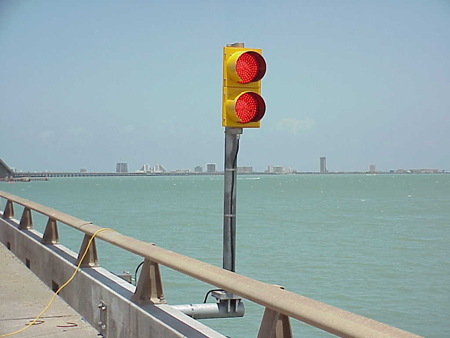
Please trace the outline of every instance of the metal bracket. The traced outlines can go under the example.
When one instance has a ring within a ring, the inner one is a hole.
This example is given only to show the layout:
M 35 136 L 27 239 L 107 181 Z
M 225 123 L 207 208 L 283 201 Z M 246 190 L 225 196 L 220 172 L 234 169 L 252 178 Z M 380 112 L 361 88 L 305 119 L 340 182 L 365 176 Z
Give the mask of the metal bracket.
M 102 301 L 101 300 L 98 306 L 98 307 L 100 311 L 100 319 L 98 323 L 99 327 L 99 331 L 102 336 L 104 337 L 108 336 L 106 335 L 107 323 L 107 305 Z
M 132 301 L 141 304 L 149 303 L 158 304 L 165 304 L 166 302 L 164 296 L 159 265 L 159 264 L 149 260 L 145 258 L 141 273 L 139 277 L 136 289 L 134 294 L 132 297 Z
M 84 267 L 95 267 L 99 266 L 98 261 L 98 257 L 96 247 L 95 239 L 94 239 L 91 244 L 86 255 L 83 260 L 81 266 Z M 87 245 L 92 236 L 90 236 L 86 234 L 83 239 L 83 240 L 78 256 L 77 260 L 77 264 L 78 264 L 87 247 Z
M 241 297 L 235 295 L 229 292 L 224 291 L 220 290 L 222 291 L 214 291 L 210 294 L 218 301 L 227 300 L 241 300 Z
M 243 134 L 243 128 L 239 128 L 225 127 L 224 133 L 228 134 L 237 135 L 238 139 L 239 137 L 239 135 Z
M 29 208 L 25 207 L 23 211 L 21 219 L 19 225 L 19 229 L 22 230 L 27 230 L 33 228 L 33 225 L 31 211 Z
M 226 312 L 229 313 L 237 313 L 242 302 L 241 303 L 242 298 L 231 293 L 224 291 L 214 291 L 213 293 L 212 291 L 212 296 L 217 299 L 217 300 L 222 306 L 225 305 L 226 307 Z M 241 316 L 245 315 L 244 314 L 243 311 Z
M 231 43 L 233 44 L 228 44 L 225 46 L 230 47 L 238 47 L 242 48 L 244 47 L 244 43 Z
M 56 220 L 52 218 L 49 218 L 45 229 L 44 235 L 41 241 L 42 244 L 55 244 L 59 243 L 59 238 L 57 224 Z

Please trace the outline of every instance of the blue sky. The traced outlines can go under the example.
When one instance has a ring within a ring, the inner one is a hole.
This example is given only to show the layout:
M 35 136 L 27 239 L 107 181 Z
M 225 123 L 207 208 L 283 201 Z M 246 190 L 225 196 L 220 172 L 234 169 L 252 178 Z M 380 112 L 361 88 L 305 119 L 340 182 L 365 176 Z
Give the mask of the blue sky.
M 22 171 L 46 170 L 77 171 L 82 167 L 92 171 L 114 171 L 116 161 L 129 162 L 129 170 L 137 170 L 145 163 L 153 165 L 160 162 L 168 169 L 188 169 L 211 162 L 223 167 L 224 134 L 221 124 L 221 105 L 222 47 L 228 43 L 244 42 L 247 47 L 261 48 L 267 63 L 267 72 L 261 87 L 268 109 L 259 129 L 245 129 L 242 135 L 238 165 L 264 170 L 270 165 L 289 166 L 301 171 L 319 171 L 319 156 L 326 156 L 330 171 L 368 170 L 370 164 L 375 164 L 379 170 L 403 168 L 429 168 L 450 169 L 450 2 L 443 0 L 415 1 L 52 1 L 0 1 L 0 159 Z

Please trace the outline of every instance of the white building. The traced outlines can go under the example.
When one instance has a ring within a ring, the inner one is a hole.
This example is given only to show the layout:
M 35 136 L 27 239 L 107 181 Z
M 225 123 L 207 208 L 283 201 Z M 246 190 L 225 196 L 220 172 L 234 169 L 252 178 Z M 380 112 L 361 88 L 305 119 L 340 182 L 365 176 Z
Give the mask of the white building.
M 146 173 L 151 171 L 151 168 L 149 164 L 145 164 L 141 167 L 140 172 L 142 172 Z
M 155 165 L 152 171 L 154 173 L 164 173 L 168 171 L 160 164 L 155 164 Z
M 295 172 L 295 170 L 290 167 L 276 166 L 268 166 L 267 173 L 284 174 L 291 174 Z

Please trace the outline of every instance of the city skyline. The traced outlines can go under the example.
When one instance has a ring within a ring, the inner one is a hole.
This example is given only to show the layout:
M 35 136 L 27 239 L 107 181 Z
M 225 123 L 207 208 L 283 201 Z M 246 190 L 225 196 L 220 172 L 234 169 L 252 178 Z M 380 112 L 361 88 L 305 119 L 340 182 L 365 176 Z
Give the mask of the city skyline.
M 450 133 L 450 4 L 445 1 L 400 0 L 376 2 L 317 2 L 259 1 L 258 6 L 239 1 L 198 3 L 178 1 L 129 3 L 82 0 L 68 3 L 4 1 L 0 3 L 0 127 L 1 157 L 12 166 L 24 170 L 49 170 L 68 171 L 77 168 L 87 168 L 92 171 L 108 171 L 121 158 L 133 169 L 149 161 L 162 163 L 169 168 L 180 168 L 210 161 L 223 168 L 224 133 L 221 120 L 222 49 L 227 43 L 242 42 L 248 47 L 261 48 L 268 69 L 262 81 L 262 92 L 267 108 L 259 129 L 246 129 L 241 137 L 238 164 L 262 170 L 269 164 L 281 164 L 304 171 L 317 171 L 317 157 L 325 155 L 331 171 L 365 171 L 372 162 L 382 171 L 398 168 L 429 168 L 450 169 L 449 137 Z M 224 26 L 234 5 L 241 9 L 233 15 L 233 25 Z
M 336 170 L 328 170 L 326 162 L 326 157 L 320 156 L 317 170 L 299 170 L 296 168 L 269 164 L 265 170 L 258 170 L 251 166 L 237 166 L 238 173 L 254 173 L 259 174 L 263 173 L 282 174 L 309 173 L 318 173 L 322 174 L 333 173 L 421 173 L 448 173 L 450 171 L 446 169 L 436 168 L 398 168 L 386 170 L 377 170 L 375 164 L 369 164 L 366 170 L 352 170 L 348 171 Z M 55 173 L 59 172 L 78 173 L 114 173 L 124 174 L 128 173 L 171 174 L 194 174 L 223 173 L 223 169 L 217 167 L 217 163 L 206 163 L 203 165 L 195 165 L 191 168 L 187 169 L 175 168 L 177 169 L 166 169 L 162 164 L 158 163 L 153 166 L 146 164 L 141 165 L 140 169 L 130 170 L 127 162 L 117 162 L 115 165 L 115 170 L 97 171 L 90 171 L 86 168 L 80 168 L 79 170 L 59 171 L 46 170 L 42 171 L 24 171 L 10 166 L 9 169 L 16 173 Z M 0 159 L 2 166 L 9 166 L 5 162 Z

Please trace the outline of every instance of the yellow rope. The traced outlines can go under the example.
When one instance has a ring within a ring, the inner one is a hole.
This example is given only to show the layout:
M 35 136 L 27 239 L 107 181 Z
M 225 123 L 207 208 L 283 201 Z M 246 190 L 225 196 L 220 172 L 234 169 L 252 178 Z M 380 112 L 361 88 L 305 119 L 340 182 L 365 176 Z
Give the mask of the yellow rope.
M 87 254 L 92 242 L 97 235 L 99 233 L 103 231 L 111 231 L 116 232 L 115 230 L 107 228 L 102 228 L 94 233 L 90 239 L 84 252 L 81 257 L 77 266 L 74 272 L 70 278 L 55 292 L 47 306 L 42 311 L 33 321 L 28 324 L 23 328 L 14 332 L 2 335 L 0 335 L 0 338 L 7 337 L 17 334 L 24 331 L 36 323 L 41 316 L 49 309 L 59 292 L 69 284 L 73 279 L 79 270 L 84 258 Z

